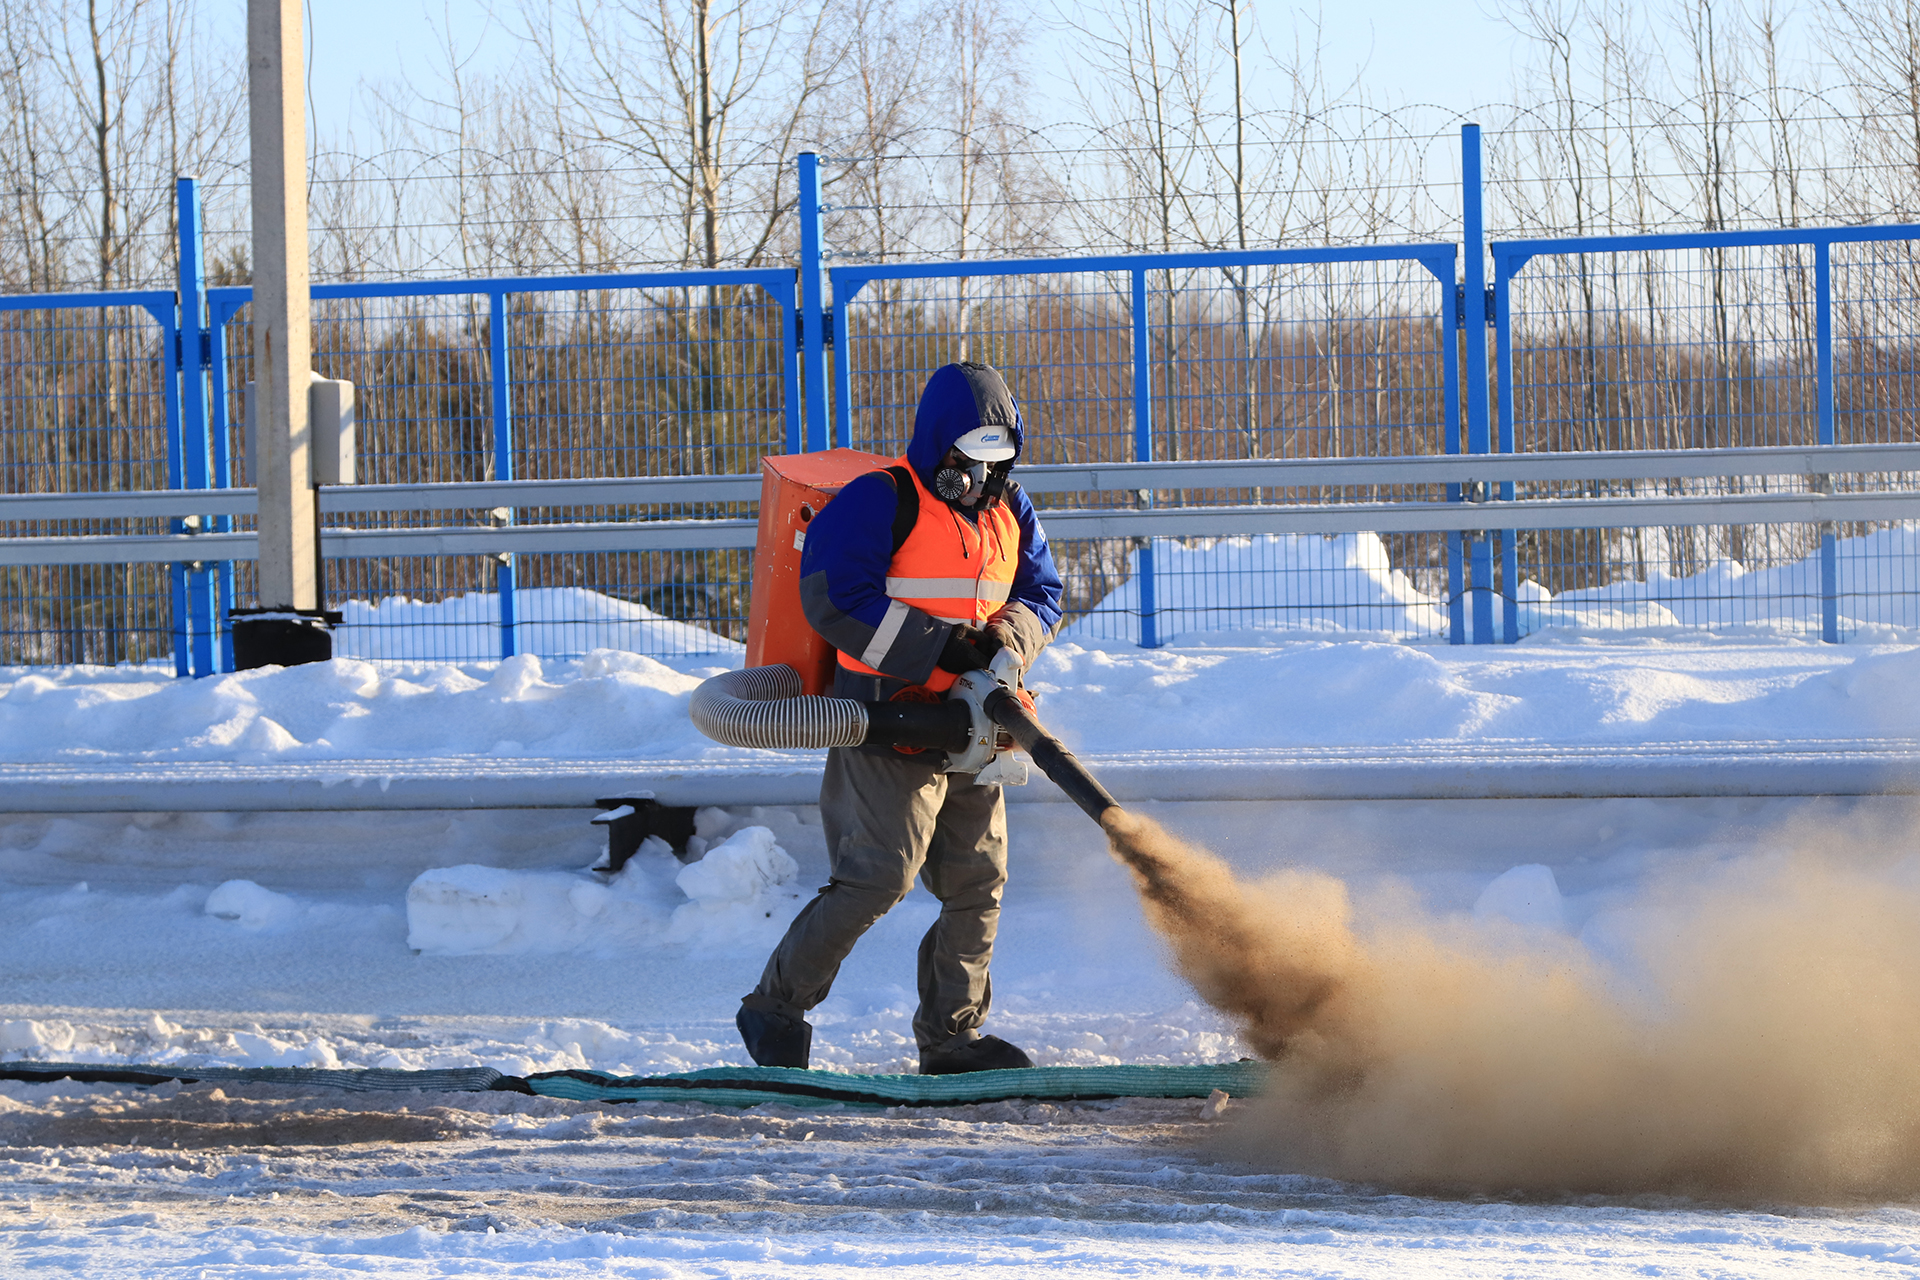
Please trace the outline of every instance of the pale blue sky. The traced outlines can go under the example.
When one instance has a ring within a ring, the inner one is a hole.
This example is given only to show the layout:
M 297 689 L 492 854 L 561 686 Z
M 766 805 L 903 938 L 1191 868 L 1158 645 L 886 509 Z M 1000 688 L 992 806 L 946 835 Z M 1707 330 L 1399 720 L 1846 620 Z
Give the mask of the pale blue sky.
M 1432 103 L 1452 111 L 1511 98 L 1512 33 L 1473 1 L 1375 0 L 1333 5 L 1321 13 L 1329 79 L 1342 79 L 1363 65 L 1368 95 L 1381 104 Z M 362 78 L 375 81 L 411 74 L 423 83 L 432 83 L 443 60 L 436 55 L 436 26 L 451 27 L 465 50 L 480 46 L 480 62 L 510 56 L 512 41 L 495 23 L 490 34 L 486 5 L 479 0 L 310 0 L 311 74 L 316 133 L 324 136 L 347 123 L 351 112 L 366 110 L 353 91 Z M 1290 47 L 1298 9 L 1269 2 L 1261 5 L 1260 26 L 1275 48 Z M 1048 69 L 1061 56 L 1051 35 L 1040 29 L 1036 34 L 1033 64 L 1037 90 L 1062 91 Z

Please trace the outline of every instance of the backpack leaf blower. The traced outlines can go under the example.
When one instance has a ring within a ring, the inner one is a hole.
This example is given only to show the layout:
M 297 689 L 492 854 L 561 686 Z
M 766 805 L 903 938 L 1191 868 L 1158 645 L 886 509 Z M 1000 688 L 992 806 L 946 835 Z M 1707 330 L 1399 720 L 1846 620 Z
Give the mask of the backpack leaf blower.
M 860 475 L 892 465 L 898 460 L 844 448 L 762 458 L 762 487 L 744 668 L 707 679 L 694 693 L 689 713 L 695 726 L 708 737 L 731 746 L 779 749 L 874 745 L 946 752 L 943 772 L 971 775 L 981 785 L 1025 782 L 1025 769 L 1010 753 L 1016 746 L 1096 822 L 1117 803 L 1060 741 L 1044 729 L 1018 690 L 1018 674 L 1004 666 L 963 674 L 941 702 L 865 701 L 827 696 L 837 659 L 834 650 L 805 620 L 798 589 L 802 551 L 811 519 L 845 483 Z
M 1007 678 L 985 668 L 961 675 L 943 702 L 869 701 L 802 693 L 801 675 L 791 666 L 780 664 L 729 671 L 706 680 L 694 692 L 690 708 L 691 721 L 706 736 L 731 746 L 780 749 L 872 745 L 945 751 L 944 773 L 971 775 L 982 785 L 1015 780 L 1010 753 L 1017 746 L 1095 822 L 1118 804 L 1063 743 L 1044 728 Z

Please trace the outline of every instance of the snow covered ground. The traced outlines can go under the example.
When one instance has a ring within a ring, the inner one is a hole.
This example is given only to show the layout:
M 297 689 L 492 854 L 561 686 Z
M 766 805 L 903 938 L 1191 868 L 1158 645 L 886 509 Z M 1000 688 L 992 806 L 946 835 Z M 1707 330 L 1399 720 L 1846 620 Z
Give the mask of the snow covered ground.
M 0 1265 L 130 1280 L 164 1277 L 560 1277 L 1117 1276 L 1910 1276 L 1920 1215 L 1902 1207 L 1843 1212 L 1644 1204 L 1435 1201 L 1262 1171 L 1215 1157 L 1209 1144 L 1235 1117 L 1203 1118 L 1198 1102 L 980 1106 L 931 1114 L 850 1115 L 764 1107 L 741 1113 L 664 1104 L 618 1108 L 494 1094 L 305 1099 L 264 1088 L 243 1099 L 204 1086 L 136 1092 L 52 1085 L 7 1090 L 0 1168 L 14 1192 L 0 1202 Z
M 1217 1148 L 1240 1114 L 1205 1115 L 1199 1102 L 983 1107 L 938 1113 L 719 1112 L 656 1104 L 616 1107 L 492 1095 L 290 1096 L 290 1090 L 0 1085 L 0 1273 L 43 1267 L 99 1276 L 842 1275 L 882 1267 L 926 1276 L 958 1266 L 1012 1274 L 1155 1274 L 1198 1267 L 1213 1275 L 1590 1274 L 1657 1268 L 1664 1274 L 1907 1274 L 1920 1260 L 1920 1216 L 1911 1205 L 1724 1206 L 1659 1199 L 1438 1199 L 1278 1173 Z M 598 884 L 580 870 L 598 853 L 583 812 L 61 817 L 10 823 L 0 917 L 6 1057 L 192 1063 L 665 1070 L 744 1060 L 728 1022 L 786 912 L 678 936 L 567 932 L 576 912 L 534 911 L 519 943 L 468 954 L 417 954 L 409 946 L 408 886 L 425 870 L 481 863 L 512 879 Z M 1908 830 L 1916 814 L 1905 800 L 1336 802 L 1149 806 L 1156 815 L 1250 871 L 1303 861 L 1343 875 L 1363 905 L 1408 889 L 1443 918 L 1531 924 L 1601 941 L 1660 869 L 1764 861 L 1805 829 Z M 1016 864 L 996 966 L 995 1029 L 1050 1063 L 1221 1061 L 1243 1052 L 1232 1032 L 1173 976 L 1092 825 L 1064 805 L 1015 808 Z M 817 1019 L 820 1063 L 845 1069 L 898 1070 L 909 1064 L 912 952 L 936 905 L 918 891 L 861 943 Z M 801 867 L 795 887 L 818 884 L 825 856 L 809 811 L 728 814 L 727 826 L 770 830 Z M 668 867 L 642 863 L 652 900 L 673 916 Z
M 1509 646 L 1413 645 L 1359 640 L 1279 639 L 1258 633 L 1210 636 L 1152 651 L 1117 644 L 1058 642 L 1041 655 L 1029 677 L 1049 725 L 1077 750 L 1092 753 L 1157 752 L 1175 766 L 1187 750 L 1534 741 L 1567 744 L 1817 740 L 1920 737 L 1920 647 L 1910 644 L 1832 646 L 1801 639 L 1721 636 L 1672 629 L 1643 638 L 1547 637 Z M 700 680 L 740 660 L 713 656 L 665 659 L 602 649 L 575 661 L 523 656 L 491 664 L 378 664 L 354 659 L 185 680 L 155 669 L 0 669 L 0 764 L 59 762 L 103 767 L 209 761 L 294 765 L 462 757 L 502 760 L 600 759 L 643 767 L 661 759 L 755 766 L 768 754 L 721 746 L 701 737 L 686 719 L 687 699 Z
M 299 1095 L 285 1089 L 0 1085 L 0 1274 L 44 1269 L 99 1276 L 438 1275 L 827 1276 L 864 1271 L 1217 1275 L 1910 1274 L 1920 1263 L 1920 1205 L 1723 1206 L 1661 1199 L 1443 1199 L 1283 1174 L 1221 1147 L 1242 1113 L 1176 1101 L 866 1114 L 575 1104 L 500 1095 Z M 825 876 L 817 814 L 802 804 L 707 812 L 708 875 L 652 852 L 613 885 L 588 872 L 601 843 L 584 810 L 10 815 L 0 828 L 0 1058 L 197 1064 L 666 1070 L 744 1061 L 730 1018 L 787 917 Z M 1670 632 L 1626 642 L 1553 634 L 1501 651 L 1232 635 L 1152 653 L 1088 643 L 1057 644 L 1034 672 L 1044 716 L 1077 747 L 1178 755 L 1196 747 L 1398 745 L 1438 752 L 1484 742 L 1625 743 L 1720 739 L 1767 743 L 1916 737 L 1920 649 Z M 1889 798 L 1161 803 L 1140 806 L 1251 875 L 1289 865 L 1322 868 L 1347 880 L 1362 918 L 1413 899 L 1431 918 L 1485 931 L 1541 930 L 1602 956 L 1657 881 L 1769 867 L 1811 832 L 1893 884 L 1912 883 L 1913 802 Z M 138 670 L 0 672 L 0 759 L 97 763 L 482 758 L 740 759 L 685 726 L 686 693 L 725 656 L 655 660 L 604 651 L 575 662 L 380 666 L 354 661 L 185 682 Z M 1048 1063 L 1221 1061 L 1245 1048 L 1171 971 L 1097 830 L 1068 805 L 1013 806 L 1014 869 L 996 962 L 992 1027 Z M 899 1070 L 911 1063 L 912 953 L 937 906 L 918 890 L 861 943 L 817 1017 L 816 1062 L 844 1070 Z

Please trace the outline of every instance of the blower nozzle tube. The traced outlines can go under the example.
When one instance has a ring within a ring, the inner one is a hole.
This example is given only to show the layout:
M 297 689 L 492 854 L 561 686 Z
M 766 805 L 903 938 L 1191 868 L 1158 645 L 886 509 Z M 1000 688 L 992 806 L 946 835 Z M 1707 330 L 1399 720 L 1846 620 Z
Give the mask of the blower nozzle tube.
M 1107 811 L 1119 807 L 1117 801 L 1085 768 L 1061 741 L 1049 733 L 1013 694 L 1002 688 L 988 695 L 983 704 L 986 714 L 1007 731 L 1038 768 L 1096 823 L 1101 823 Z

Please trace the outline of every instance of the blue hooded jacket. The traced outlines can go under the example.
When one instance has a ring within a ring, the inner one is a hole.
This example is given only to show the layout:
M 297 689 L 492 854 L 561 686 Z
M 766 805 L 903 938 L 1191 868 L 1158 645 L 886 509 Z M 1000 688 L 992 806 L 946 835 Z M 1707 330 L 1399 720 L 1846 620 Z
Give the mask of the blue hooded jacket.
M 930 675 L 954 626 L 908 605 L 891 634 L 882 635 L 893 602 L 884 587 L 893 553 L 893 527 L 898 501 L 893 479 L 882 470 L 860 476 L 843 487 L 809 524 L 801 561 L 801 599 L 808 621 L 839 650 L 859 658 L 892 679 L 885 681 L 841 668 L 835 690 L 843 696 L 885 698 L 902 683 L 922 684 Z M 907 463 L 931 490 L 935 472 L 957 439 L 985 423 L 1007 426 L 1018 458 L 1024 447 L 1024 425 L 1017 406 L 997 371 L 979 364 L 948 364 L 931 375 L 917 407 L 913 433 L 906 452 Z M 1020 547 L 1008 604 L 996 620 L 1007 624 L 1024 659 L 1030 662 L 1060 625 L 1062 584 L 1029 496 L 1016 484 L 1009 483 L 1004 498 L 1020 529 Z

